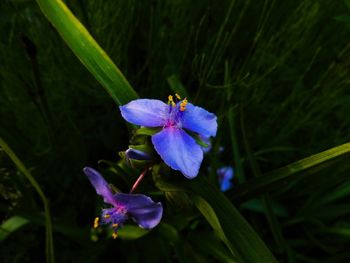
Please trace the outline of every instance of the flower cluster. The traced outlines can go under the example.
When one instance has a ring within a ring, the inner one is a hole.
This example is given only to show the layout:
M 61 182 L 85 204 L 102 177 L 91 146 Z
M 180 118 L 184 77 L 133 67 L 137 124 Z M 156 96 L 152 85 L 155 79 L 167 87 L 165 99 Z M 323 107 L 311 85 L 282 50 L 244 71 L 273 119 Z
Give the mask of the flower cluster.
M 176 94 L 175 102 L 171 94 L 168 98 L 168 103 L 152 99 L 140 99 L 132 101 L 125 105 L 120 107 L 121 113 L 125 120 L 131 123 L 149 128 L 159 128 L 152 136 L 151 140 L 155 150 L 165 163 L 173 169 L 182 172 L 184 176 L 190 179 L 196 177 L 199 171 L 203 156 L 210 148 L 210 137 L 216 135 L 217 129 L 217 118 L 214 114 L 207 111 L 188 102 L 186 98 L 182 99 Z M 154 227 L 160 222 L 163 212 L 162 204 L 154 202 L 151 198 L 141 194 L 133 194 L 131 193 L 137 186 L 151 166 L 153 159 L 152 149 L 147 152 L 148 147 L 144 145 L 134 145 L 126 151 L 120 154 L 130 166 L 137 167 L 138 165 L 147 164 L 147 168 L 140 176 L 132 188 L 130 194 L 120 193 L 113 194 L 111 188 L 102 176 L 94 168 L 86 167 L 83 170 L 98 194 L 104 198 L 104 202 L 112 206 L 108 208 L 102 209 L 101 217 L 97 217 L 94 222 L 95 228 L 102 224 L 109 224 L 113 229 L 113 237 L 116 238 L 118 230 L 124 222 L 130 218 L 138 224 L 141 228 L 150 229 Z

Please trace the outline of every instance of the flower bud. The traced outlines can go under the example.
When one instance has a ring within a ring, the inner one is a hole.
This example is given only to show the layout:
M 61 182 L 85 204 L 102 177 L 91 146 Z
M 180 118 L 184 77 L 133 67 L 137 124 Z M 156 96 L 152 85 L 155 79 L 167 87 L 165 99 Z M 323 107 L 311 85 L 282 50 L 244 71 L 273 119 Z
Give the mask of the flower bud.
M 120 156 L 125 160 L 127 165 L 133 168 L 143 168 L 146 166 L 148 166 L 153 162 L 154 158 L 151 153 L 152 149 L 148 149 L 147 145 L 138 145 L 133 147 L 129 147 L 125 152 L 120 152 Z

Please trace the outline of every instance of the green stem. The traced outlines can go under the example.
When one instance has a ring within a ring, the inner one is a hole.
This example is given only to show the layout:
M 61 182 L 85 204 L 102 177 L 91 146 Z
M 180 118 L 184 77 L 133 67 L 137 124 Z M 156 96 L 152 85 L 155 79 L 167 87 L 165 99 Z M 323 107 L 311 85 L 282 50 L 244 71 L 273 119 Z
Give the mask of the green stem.
M 49 207 L 48 201 L 38 183 L 25 166 L 12 150 L 2 138 L 0 138 L 0 146 L 7 154 L 16 166 L 20 172 L 24 174 L 24 175 L 29 181 L 40 197 L 43 203 L 45 215 L 46 235 L 46 262 L 50 263 L 54 263 L 54 254 L 52 234 L 52 225 Z

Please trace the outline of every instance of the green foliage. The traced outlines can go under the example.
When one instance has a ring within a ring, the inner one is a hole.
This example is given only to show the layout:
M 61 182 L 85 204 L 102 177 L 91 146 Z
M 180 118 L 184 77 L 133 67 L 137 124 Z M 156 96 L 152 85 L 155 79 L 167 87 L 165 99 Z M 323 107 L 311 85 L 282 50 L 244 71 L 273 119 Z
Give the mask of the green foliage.
M 338 262 L 349 263 L 350 227 L 349 143 L 350 111 L 349 32 L 348 21 L 350 2 L 325 0 L 287 1 L 233 1 L 223 0 L 219 3 L 208 0 L 195 1 L 79 0 L 67 1 L 55 0 L 19 1 L 5 0 L 0 3 L 0 57 L 2 62 L 0 69 L 0 192 L 1 200 L 0 262 L 41 262 L 45 261 L 67 262 L 101 262 L 112 258 L 127 262 Z M 190 181 L 162 164 L 154 166 L 137 190 L 164 204 L 164 214 L 161 224 L 153 230 L 142 230 L 131 222 L 120 229 L 119 238 L 114 241 L 108 228 L 92 229 L 93 218 L 100 213 L 102 203 L 81 171 L 84 166 L 99 166 L 107 180 L 122 192 L 128 192 L 141 172 L 126 165 L 117 155 L 131 144 L 138 148 L 151 145 L 149 137 L 159 130 L 140 127 L 134 134 L 122 119 L 117 106 L 139 97 L 165 99 L 174 92 L 218 115 L 219 129 L 210 152 L 206 155 L 198 178 Z M 219 192 L 216 169 L 231 164 L 235 169 L 234 187 L 226 193 Z

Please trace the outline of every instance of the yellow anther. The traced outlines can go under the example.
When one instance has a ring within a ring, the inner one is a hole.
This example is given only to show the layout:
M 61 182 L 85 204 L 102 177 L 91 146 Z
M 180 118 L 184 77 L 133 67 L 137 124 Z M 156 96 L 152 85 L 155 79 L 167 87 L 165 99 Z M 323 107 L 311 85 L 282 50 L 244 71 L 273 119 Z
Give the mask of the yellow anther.
M 93 228 L 97 228 L 99 225 L 99 217 L 96 217 L 94 221 L 94 223 Z
M 113 232 L 112 235 L 113 239 L 116 239 L 118 236 L 119 235 L 115 232 Z
M 173 97 L 174 96 L 170 95 L 168 97 L 168 104 L 172 104 L 170 105 L 175 106 L 176 105 L 174 101 L 173 102 Z
M 186 107 L 186 106 L 188 102 L 186 98 L 184 98 L 184 99 L 180 104 L 180 111 L 185 111 Z
M 104 218 L 108 219 L 106 218 L 110 218 L 110 215 L 109 214 L 105 214 L 104 217 Z
M 114 228 L 117 228 L 118 226 L 118 224 L 112 224 L 113 229 Z
M 175 94 L 176 98 L 179 100 L 181 100 L 181 98 L 176 92 Z

